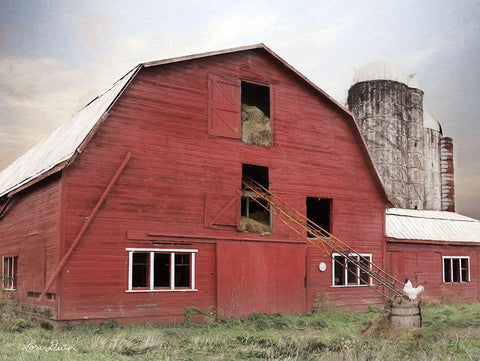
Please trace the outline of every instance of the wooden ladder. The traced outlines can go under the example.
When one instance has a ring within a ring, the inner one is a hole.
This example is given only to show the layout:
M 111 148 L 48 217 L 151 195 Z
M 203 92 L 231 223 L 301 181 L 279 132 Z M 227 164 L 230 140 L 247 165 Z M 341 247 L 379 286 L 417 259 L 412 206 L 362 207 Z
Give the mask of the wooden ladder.
M 346 260 L 345 264 L 334 257 L 334 261 L 338 263 L 344 267 L 357 278 L 356 268 L 370 276 L 372 280 L 371 282 L 362 282 L 386 299 L 392 300 L 396 297 L 403 297 L 403 283 L 373 263 L 368 259 L 339 239 L 315 223 L 299 212 L 259 183 L 252 179 L 242 180 L 243 186 L 241 190 L 242 195 L 248 197 L 260 205 L 279 219 L 292 230 L 305 240 L 320 249 L 324 250 L 326 255 L 331 256 L 331 253 L 336 253 L 341 256 Z M 349 263 L 355 265 L 355 270 L 350 269 L 347 265 Z

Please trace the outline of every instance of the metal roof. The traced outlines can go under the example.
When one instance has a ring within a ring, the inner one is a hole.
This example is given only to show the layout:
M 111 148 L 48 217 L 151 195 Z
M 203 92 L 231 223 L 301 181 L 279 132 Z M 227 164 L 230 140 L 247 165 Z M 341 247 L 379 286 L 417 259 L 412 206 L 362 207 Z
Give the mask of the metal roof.
M 352 86 L 357 83 L 368 81 L 381 80 L 390 80 L 405 84 L 409 87 L 414 88 L 420 89 L 416 75 L 417 74 L 412 74 L 408 75 L 404 73 L 401 69 L 386 61 L 382 60 L 377 61 L 366 64 L 359 68 L 357 72 L 356 72 L 352 81 Z
M 55 130 L 45 139 L 32 148 L 6 168 L 0 174 L 0 197 L 12 194 L 49 175 L 61 169 L 73 161 L 76 154 L 81 152 L 83 143 L 95 132 L 97 126 L 128 84 L 135 76 L 141 68 L 174 63 L 242 51 L 257 49 L 261 49 L 265 51 L 300 78 L 316 91 L 322 95 L 345 113 L 351 120 L 351 124 L 365 154 L 368 159 L 367 164 L 385 201 L 390 205 L 394 205 L 393 200 L 387 194 L 366 144 L 351 112 L 321 89 L 266 46 L 262 44 L 256 44 L 247 46 L 168 59 L 140 64 L 115 83 L 111 88 L 88 104 L 71 119 Z
M 83 108 L 74 116 L 55 130 L 46 138 L 38 143 L 11 164 L 0 173 L 0 197 L 9 193 L 27 184 L 41 176 L 53 170 L 57 171 L 66 166 L 75 155 L 81 151 L 79 148 L 108 110 L 137 71 L 138 67 L 136 67 L 120 79 L 107 91 L 93 100 Z
M 433 241 L 456 242 L 471 242 L 480 243 L 480 221 L 475 219 L 452 212 L 440 211 L 418 210 L 393 208 L 386 211 L 386 237 L 401 240 L 420 240 Z
M 423 124 L 424 128 L 429 128 L 441 133 L 441 126 L 438 120 L 430 113 L 424 109 L 423 110 Z

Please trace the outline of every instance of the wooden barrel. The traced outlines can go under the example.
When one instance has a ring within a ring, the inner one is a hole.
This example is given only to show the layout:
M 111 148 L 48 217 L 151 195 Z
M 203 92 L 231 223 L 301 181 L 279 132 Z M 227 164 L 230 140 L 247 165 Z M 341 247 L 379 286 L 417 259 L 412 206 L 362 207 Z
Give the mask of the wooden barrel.
M 392 305 L 391 314 L 391 321 L 393 329 L 398 330 L 403 330 L 415 328 L 420 328 L 422 323 L 421 314 L 421 309 L 419 303 L 408 303 L 404 304 L 396 304 Z

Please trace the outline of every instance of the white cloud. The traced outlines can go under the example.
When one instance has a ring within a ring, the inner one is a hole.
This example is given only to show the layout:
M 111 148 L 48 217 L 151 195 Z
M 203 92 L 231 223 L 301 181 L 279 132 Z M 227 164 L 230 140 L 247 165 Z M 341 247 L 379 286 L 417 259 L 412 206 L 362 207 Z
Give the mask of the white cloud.
M 7 165 L 73 115 L 85 104 L 81 102 L 93 97 L 92 82 L 85 82 L 84 74 L 57 61 L 45 58 L 39 59 L 29 59 L 17 57 L 0 58 L 0 169 Z
M 277 16 L 274 11 L 252 11 L 245 9 L 240 12 L 232 12 L 214 19 L 209 25 L 204 39 L 208 39 L 206 46 L 212 49 L 217 49 L 223 47 L 246 45 L 263 42 L 267 35 L 273 32 L 277 20 Z

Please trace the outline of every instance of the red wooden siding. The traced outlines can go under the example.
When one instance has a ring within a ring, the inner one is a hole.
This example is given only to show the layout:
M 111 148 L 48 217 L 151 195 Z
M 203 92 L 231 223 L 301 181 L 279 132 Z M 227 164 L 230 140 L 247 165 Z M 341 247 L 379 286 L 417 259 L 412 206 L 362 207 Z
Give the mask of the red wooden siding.
M 306 302 L 306 287 L 305 283 L 306 271 L 305 265 L 306 257 L 306 246 L 302 244 L 284 244 L 260 242 L 226 242 L 217 243 L 217 291 L 218 313 L 219 317 L 237 317 L 246 316 L 254 312 L 263 312 L 298 313 L 305 312 Z
M 61 182 L 58 173 L 15 195 L 10 207 L 0 220 L 0 257 L 7 256 L 18 256 L 17 275 L 17 291 L 6 291 L 20 299 L 33 302 L 43 290 L 47 278 L 52 273 L 58 260 L 58 249 L 60 238 L 60 198 Z M 55 316 L 57 312 L 57 301 L 60 295 L 55 285 L 50 289 L 49 294 L 55 294 L 56 300 L 45 300 L 42 304 L 48 306 Z M 27 297 L 27 293 L 34 297 Z
M 238 232 L 235 225 L 235 204 L 210 229 L 204 226 L 237 195 L 241 184 L 242 163 L 268 166 L 271 190 L 304 213 L 306 196 L 333 198 L 332 228 L 336 235 L 362 252 L 374 253 L 374 262 L 381 263 L 384 239 L 383 231 L 384 201 L 365 162 L 365 156 L 352 132 L 352 120 L 307 86 L 286 68 L 261 51 L 249 51 L 142 69 L 111 110 L 110 114 L 83 152 L 65 172 L 65 247 L 70 245 L 127 151 L 132 152 L 132 158 L 60 276 L 65 297 L 60 311 L 60 319 L 117 317 L 121 318 L 164 317 L 181 314 L 184 306 L 192 305 L 206 309 L 216 305 L 217 297 L 225 315 L 242 314 L 256 309 L 268 312 L 304 312 L 317 292 L 335 292 L 346 304 L 357 305 L 359 294 L 366 299 L 365 303 L 378 301 L 376 294 L 352 289 L 332 290 L 329 282 L 313 271 L 309 276 L 317 286 L 305 293 L 305 245 L 283 244 L 298 239 L 286 226 L 274 219 L 272 236 Z M 214 135 L 209 130 L 209 85 L 215 78 L 247 79 L 274 87 L 272 117 L 275 121 L 273 147 L 250 146 L 237 139 Z M 190 244 L 199 250 L 198 257 L 205 269 L 197 274 L 198 293 L 126 293 L 127 262 L 126 247 L 162 247 L 153 241 L 170 243 L 180 247 Z M 267 292 L 258 293 L 255 307 L 247 296 L 255 285 L 262 285 Z M 243 291 L 242 311 L 232 311 L 233 296 Z M 273 280 L 271 273 L 262 277 L 257 261 L 269 270 L 276 269 L 282 276 Z M 128 240 L 127 234 L 145 234 L 137 241 Z M 290 252 L 293 263 L 281 268 Z M 246 240 L 266 243 L 233 243 Z M 281 281 L 284 277 L 292 282 L 287 286 Z M 218 241 L 216 253 L 213 245 Z
M 423 297 L 428 300 L 464 302 L 477 302 L 480 298 L 480 285 L 478 281 L 480 278 L 480 270 L 479 266 L 480 256 L 480 247 L 443 245 L 435 244 L 425 244 L 391 243 L 387 243 L 388 254 L 398 253 L 404 267 L 403 275 L 411 280 L 414 285 L 422 285 L 426 288 Z M 443 265 L 442 256 L 452 257 L 470 257 L 470 282 L 464 283 L 443 283 Z M 395 277 L 401 277 L 402 273 L 395 274 L 398 271 L 395 265 L 390 265 Z
M 60 319 L 63 323 L 80 319 L 97 320 L 115 318 L 120 321 L 130 321 L 134 320 L 155 322 L 164 321 L 183 321 L 184 308 L 193 306 L 208 311 L 214 311 L 216 306 L 215 277 L 216 272 L 215 255 L 215 244 L 199 243 L 155 245 L 148 241 L 126 242 L 124 235 L 120 235 L 115 241 L 106 234 L 99 234 L 98 236 L 86 239 L 83 246 L 81 245 L 65 268 L 63 279 L 64 284 L 63 295 L 64 299 L 61 310 Z M 153 292 L 131 293 L 126 292 L 128 285 L 128 253 L 124 248 L 197 249 L 196 260 L 196 287 L 199 291 L 183 292 Z M 100 243 L 101 254 L 96 249 Z

